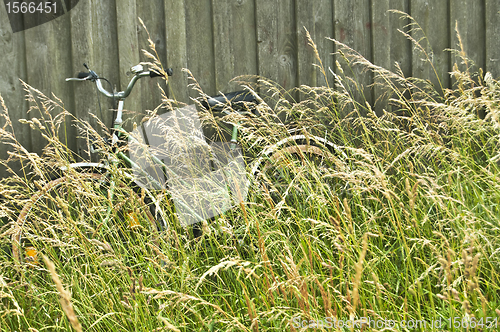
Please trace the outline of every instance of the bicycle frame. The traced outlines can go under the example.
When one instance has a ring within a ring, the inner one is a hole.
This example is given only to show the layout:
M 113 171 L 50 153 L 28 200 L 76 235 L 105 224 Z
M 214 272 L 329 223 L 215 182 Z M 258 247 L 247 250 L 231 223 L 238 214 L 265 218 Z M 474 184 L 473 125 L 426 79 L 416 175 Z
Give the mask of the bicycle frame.
M 108 98 L 119 98 L 118 105 L 115 120 L 114 118 L 113 125 L 112 144 L 116 144 L 121 138 L 134 139 L 123 127 L 123 111 L 125 98 L 129 96 L 137 80 L 143 77 L 150 76 L 150 71 L 136 73 L 127 86 L 126 90 L 113 94 L 105 90 L 98 78 L 95 82 L 98 90 Z M 142 175 L 148 178 L 154 186 L 156 190 L 160 190 L 164 187 L 146 172 L 144 171 L 121 151 L 119 151 L 114 155 L 118 158 L 114 158 L 111 154 L 107 154 L 107 161 L 111 164 L 117 164 L 119 160 L 123 160 L 129 167 L 134 167 L 142 172 Z M 162 161 L 153 156 L 153 161 L 162 167 L 166 167 Z
M 95 81 L 98 90 L 104 95 L 109 98 L 118 98 L 118 106 L 115 118 L 113 124 L 112 145 L 116 144 L 119 140 L 127 139 L 131 142 L 138 142 L 123 126 L 123 117 L 124 101 L 130 94 L 134 86 L 138 79 L 149 76 L 153 77 L 149 71 L 143 71 L 142 66 L 140 65 L 133 68 L 135 74 L 132 78 L 125 90 L 117 93 L 110 93 L 103 87 L 97 74 L 90 70 L 89 75 L 84 78 L 69 78 L 65 81 L 83 81 L 89 79 Z M 149 184 L 153 186 L 153 190 L 159 191 L 164 190 L 164 186 L 160 182 L 155 179 L 132 160 L 122 151 L 118 151 L 115 153 L 105 153 L 107 164 L 99 163 L 75 163 L 70 165 L 70 168 L 76 169 L 83 168 L 92 168 L 103 169 L 110 174 L 110 165 L 118 166 L 120 161 L 124 162 L 127 166 L 132 168 L 148 179 Z M 151 154 L 151 160 L 163 169 L 168 168 L 163 161 Z M 162 227 L 166 227 L 165 217 L 161 208 L 158 208 L 158 202 L 155 200 L 156 210 L 160 212 L 163 224 Z M 191 209 L 183 204 L 183 207 L 188 209 L 198 220 L 203 221 L 204 219 Z M 112 198 L 114 195 L 115 183 L 110 177 L 110 193 Z M 111 208 L 109 206 L 104 222 L 107 222 L 112 213 Z M 120 173 L 133 180 L 133 176 L 124 171 Z M 233 140 L 237 141 L 237 130 L 234 130 Z M 65 170 L 66 166 L 61 169 Z
M 117 141 L 120 139 L 127 139 L 130 141 L 137 143 L 137 140 L 124 129 L 122 125 L 124 120 L 122 118 L 124 101 L 125 100 L 121 99 L 118 104 L 117 115 L 114 121 L 113 126 L 114 131 L 113 134 L 114 135 L 113 140 Z M 142 175 L 147 177 L 152 183 L 155 187 L 156 190 L 161 190 L 163 187 L 158 181 L 151 177 L 148 173 L 144 171 L 135 163 L 123 152 L 120 151 L 116 154 L 119 160 L 120 159 L 124 161 L 129 166 L 140 171 Z M 231 140 L 230 141 L 231 145 L 230 146 L 231 150 L 235 150 L 237 146 L 238 138 L 238 124 L 233 124 Z M 164 162 L 155 156 L 151 154 L 151 159 L 155 164 L 163 169 L 167 167 Z M 114 160 L 107 160 L 111 163 L 117 162 Z
M 143 153 L 147 153 L 148 159 L 152 162 L 153 166 L 156 166 L 163 170 L 163 176 L 167 177 L 168 172 L 172 171 L 168 165 L 154 154 L 149 153 L 147 147 L 142 145 L 136 138 L 122 127 L 123 120 L 122 122 L 121 116 L 123 109 L 123 101 L 120 101 L 118 106 L 117 115 L 117 120 L 113 123 L 114 134 L 116 138 L 121 140 L 126 139 L 129 144 L 138 144 L 140 149 Z M 133 169 L 138 179 L 145 178 L 150 188 L 155 191 L 159 190 L 160 191 L 165 189 L 164 184 L 156 179 L 143 168 L 123 152 L 119 150 L 116 154 L 116 159 L 111 158 L 110 163 L 116 163 L 120 160 L 126 163 L 129 167 Z M 175 200 L 175 204 L 181 206 L 184 211 L 189 211 L 189 214 L 194 218 L 195 222 L 201 222 L 206 220 L 190 206 L 179 200 Z M 238 124 L 233 124 L 232 135 L 230 143 L 230 150 L 233 151 L 237 148 L 238 132 Z M 227 192 L 232 192 L 229 183 L 225 182 L 222 187 L 229 191 Z M 183 186 L 188 185 L 190 180 L 186 179 L 182 179 L 180 182 Z M 213 156 L 212 152 L 209 153 Z
M 137 74 L 132 78 L 125 91 L 120 92 L 114 95 L 105 90 L 99 80 L 96 81 L 97 88 L 101 93 L 110 98 L 114 97 L 119 99 L 117 111 L 113 124 L 113 142 L 117 142 L 121 138 L 125 138 L 135 140 L 123 127 L 123 112 L 125 99 L 130 93 L 134 85 L 139 78 L 150 76 L 150 72 L 143 72 L 138 74 Z M 116 154 L 120 159 L 126 162 L 129 166 L 139 170 L 141 174 L 145 176 L 150 180 L 157 190 L 161 190 L 163 186 L 144 171 L 135 163 L 122 152 L 121 151 Z M 231 139 L 231 150 L 236 149 L 238 138 L 238 124 L 233 124 Z M 153 155 L 150 157 L 154 163 L 163 169 L 167 167 L 160 159 Z

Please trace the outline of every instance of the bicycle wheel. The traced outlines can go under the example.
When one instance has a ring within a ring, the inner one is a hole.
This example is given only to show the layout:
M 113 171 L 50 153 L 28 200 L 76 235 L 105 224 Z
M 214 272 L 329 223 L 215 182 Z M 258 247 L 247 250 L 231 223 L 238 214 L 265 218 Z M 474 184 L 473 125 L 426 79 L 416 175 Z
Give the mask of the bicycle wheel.
M 286 139 L 275 145 L 265 150 L 254 166 L 252 172 L 263 194 L 271 198 L 276 203 L 282 202 L 297 208 L 304 208 L 310 200 L 320 197 L 325 197 L 330 200 L 335 197 L 339 198 L 347 192 L 348 185 L 339 175 L 347 169 L 346 156 L 336 145 L 324 139 L 317 137 L 306 137 L 302 135 L 297 135 Z
M 139 193 L 131 187 L 132 183 L 125 180 L 116 180 L 110 183 L 104 174 L 74 172 L 48 183 L 30 198 L 19 214 L 12 237 L 12 253 L 14 260 L 22 264 L 36 265 L 40 263 L 40 254 L 46 255 L 52 260 L 65 264 L 71 261 L 78 261 L 99 259 L 116 260 L 127 264 L 142 259 L 150 251 L 149 247 L 157 242 L 157 225 L 152 213 L 154 209 L 148 201 L 145 192 Z

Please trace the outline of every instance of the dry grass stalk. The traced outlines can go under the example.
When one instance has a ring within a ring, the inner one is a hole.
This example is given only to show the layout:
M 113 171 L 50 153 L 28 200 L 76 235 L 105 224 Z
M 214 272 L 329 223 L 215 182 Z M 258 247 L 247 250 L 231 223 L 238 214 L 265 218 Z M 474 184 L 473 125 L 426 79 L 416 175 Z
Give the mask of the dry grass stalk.
M 159 320 L 164 324 L 166 329 L 169 330 L 176 332 L 182 332 L 178 328 L 169 322 L 166 318 L 159 316 L 158 315 L 158 320 Z M 164 330 L 163 328 L 160 328 L 156 330 L 159 331 Z
M 51 275 L 51 277 L 55 284 L 60 296 L 60 301 L 62 308 L 69 320 L 71 325 L 75 330 L 79 332 L 83 331 L 80 323 L 74 311 L 73 306 L 71 302 L 71 296 L 69 292 L 65 290 L 59 277 L 55 269 L 54 263 L 50 261 L 48 257 L 44 255 L 43 258 L 46 265 Z
M 352 310 L 350 313 L 350 319 L 354 319 L 356 310 L 358 304 L 359 296 L 359 287 L 361 283 L 362 272 L 363 270 L 363 265 L 368 245 L 368 235 L 364 233 L 362 245 L 362 250 L 360 254 L 359 259 L 355 266 L 356 275 L 353 281 L 352 302 L 351 300 L 352 306 Z

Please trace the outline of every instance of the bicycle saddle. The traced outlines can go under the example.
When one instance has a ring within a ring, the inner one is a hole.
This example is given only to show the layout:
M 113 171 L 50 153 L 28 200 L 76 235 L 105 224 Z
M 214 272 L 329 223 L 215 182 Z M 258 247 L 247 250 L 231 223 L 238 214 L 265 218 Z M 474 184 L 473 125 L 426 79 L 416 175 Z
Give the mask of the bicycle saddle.
M 242 111 L 246 112 L 245 103 L 252 102 L 256 103 L 256 99 L 254 95 L 247 91 L 237 91 L 225 94 L 209 97 L 201 102 L 203 107 L 212 109 L 218 111 L 222 111 L 225 106 L 231 106 L 234 110 L 238 112 Z

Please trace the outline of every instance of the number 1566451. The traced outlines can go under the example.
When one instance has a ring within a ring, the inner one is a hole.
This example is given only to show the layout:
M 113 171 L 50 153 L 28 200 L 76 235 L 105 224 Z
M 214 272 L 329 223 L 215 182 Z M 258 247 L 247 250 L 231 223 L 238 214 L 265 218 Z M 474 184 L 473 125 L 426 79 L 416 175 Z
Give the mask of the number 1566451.
M 6 2 L 6 7 L 8 14 L 16 14 L 20 13 L 24 14 L 45 13 L 45 14 L 54 13 L 54 15 L 57 11 L 57 6 L 56 2 L 49 1 L 37 3 L 33 2 L 20 2 L 13 1 L 9 2 Z

